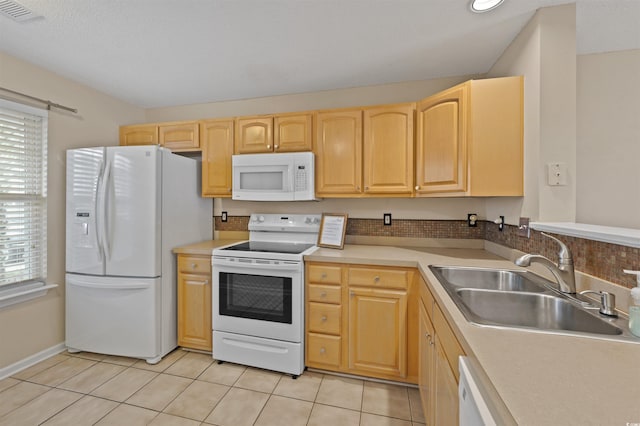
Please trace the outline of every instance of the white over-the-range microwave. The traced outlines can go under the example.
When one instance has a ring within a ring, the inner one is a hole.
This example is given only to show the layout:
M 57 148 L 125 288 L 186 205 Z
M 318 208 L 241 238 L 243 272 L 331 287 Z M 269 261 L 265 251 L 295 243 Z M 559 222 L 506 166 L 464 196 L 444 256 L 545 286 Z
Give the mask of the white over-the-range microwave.
M 299 152 L 297 153 L 250 154 L 232 155 L 232 199 L 237 200 L 264 201 L 292 201 L 315 200 L 314 165 L 314 154 L 310 152 Z

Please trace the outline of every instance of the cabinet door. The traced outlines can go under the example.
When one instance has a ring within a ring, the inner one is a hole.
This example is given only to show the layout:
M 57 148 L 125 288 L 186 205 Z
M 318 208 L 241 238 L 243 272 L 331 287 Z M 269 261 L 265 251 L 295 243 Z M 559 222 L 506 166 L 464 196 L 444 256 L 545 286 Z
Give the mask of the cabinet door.
M 301 115 L 288 115 L 276 116 L 274 119 L 274 152 L 291 152 L 312 151 L 312 114 L 303 114 Z
M 210 276 L 206 275 L 182 273 L 178 272 L 178 345 L 185 347 L 210 351 L 212 350 L 212 336 L 211 283 Z
M 434 425 L 432 402 L 434 394 L 434 368 L 435 364 L 434 343 L 435 335 L 434 330 L 423 303 L 419 300 L 419 360 L 418 364 L 419 372 L 419 390 L 425 419 L 427 425 Z
M 232 194 L 232 164 L 234 125 L 233 120 L 209 120 L 201 123 L 202 145 L 202 197 L 224 197 L 229 198 Z
M 121 126 L 119 130 L 119 135 L 120 145 L 126 146 L 131 145 L 156 145 L 159 143 L 158 134 L 158 126 L 154 125 L 134 125 L 130 126 Z
M 332 197 L 330 196 L 343 197 L 361 194 L 362 182 L 362 111 L 323 112 L 316 114 L 316 136 L 315 140 L 316 166 L 316 192 L 318 196 Z
M 273 117 L 241 117 L 236 120 L 235 149 L 235 154 L 266 153 L 273 152 Z
M 363 164 L 364 178 L 364 192 L 372 194 L 409 194 L 413 193 L 414 167 L 414 118 L 415 104 L 366 109 L 364 111 L 364 160 Z
M 197 122 L 187 122 L 183 123 L 176 123 L 159 126 L 159 143 L 163 146 L 174 151 L 196 151 L 200 150 L 199 126 Z
M 445 192 L 465 192 L 467 185 L 466 108 L 467 85 L 461 85 L 423 100 L 418 105 L 417 145 L 416 178 L 416 193 L 423 194 Z
M 406 378 L 407 366 L 407 355 L 406 351 L 407 343 L 406 329 L 407 315 L 407 295 L 405 291 L 384 290 L 364 288 L 349 288 L 349 333 L 348 337 L 349 355 L 349 369 L 365 373 L 369 372 L 388 377 Z
M 433 398 L 432 412 L 433 410 L 433 423 L 435 425 L 458 425 L 459 407 L 458 386 L 455 375 L 452 371 L 443 351 L 437 335 L 435 337 L 435 371 L 435 392 Z

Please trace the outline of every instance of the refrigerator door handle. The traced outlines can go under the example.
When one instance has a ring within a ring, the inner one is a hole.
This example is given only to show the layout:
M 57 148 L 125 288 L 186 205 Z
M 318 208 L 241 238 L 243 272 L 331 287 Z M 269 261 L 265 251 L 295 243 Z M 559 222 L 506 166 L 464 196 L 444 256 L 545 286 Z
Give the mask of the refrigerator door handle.
M 106 259 L 110 257 L 110 246 L 108 234 L 108 224 L 109 218 L 107 200 L 111 175 L 111 163 L 107 161 L 103 177 L 102 185 L 99 197 L 101 201 L 100 211 L 101 221 L 100 232 L 102 235 L 102 245 L 105 256 Z
M 95 220 L 94 220 L 96 231 L 96 239 L 98 250 L 98 254 L 100 259 L 102 260 L 104 256 L 104 249 L 102 239 L 102 235 L 100 229 L 101 223 L 104 219 L 100 213 L 101 211 L 101 201 L 100 197 L 101 191 L 101 183 L 103 183 L 104 178 L 103 163 L 102 161 L 100 164 L 100 169 L 101 171 L 98 177 L 96 185 L 95 212 Z
M 121 286 L 123 285 L 99 284 L 91 283 L 74 281 L 74 282 L 67 283 L 73 286 L 96 289 L 124 290 L 133 290 L 146 289 L 150 287 L 148 284 L 140 284 Z

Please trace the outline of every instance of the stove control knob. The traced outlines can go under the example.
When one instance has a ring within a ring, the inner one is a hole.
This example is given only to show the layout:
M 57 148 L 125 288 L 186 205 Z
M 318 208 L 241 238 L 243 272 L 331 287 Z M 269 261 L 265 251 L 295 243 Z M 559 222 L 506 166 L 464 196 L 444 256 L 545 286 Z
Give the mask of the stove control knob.
M 309 224 L 312 223 L 312 218 L 308 217 L 306 217 L 305 220 L 305 224 Z
M 313 224 L 318 224 L 320 221 L 318 218 L 313 218 Z
M 265 217 L 263 216 L 258 216 L 257 220 L 261 223 L 265 221 Z

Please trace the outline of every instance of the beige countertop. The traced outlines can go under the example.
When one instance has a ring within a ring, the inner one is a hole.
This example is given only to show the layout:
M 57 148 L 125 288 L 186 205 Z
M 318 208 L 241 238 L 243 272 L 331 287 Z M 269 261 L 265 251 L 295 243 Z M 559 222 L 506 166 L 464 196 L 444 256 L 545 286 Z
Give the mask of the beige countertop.
M 201 242 L 183 246 L 177 247 L 173 249 L 173 253 L 178 254 L 203 255 L 211 255 L 213 249 L 224 246 L 239 242 L 244 240 L 221 239 L 219 240 L 209 240 Z
M 479 368 L 480 378 L 497 401 L 496 409 L 500 412 L 506 407 L 509 413 L 502 422 L 523 425 L 623 425 L 640 423 L 640 344 L 526 331 L 476 326 L 468 322 L 427 267 L 432 264 L 447 265 L 519 268 L 510 261 L 481 249 L 429 248 L 402 248 L 383 246 L 346 245 L 343 250 L 321 248 L 304 258 L 309 261 L 417 267 L 458 335 L 465 351 Z

